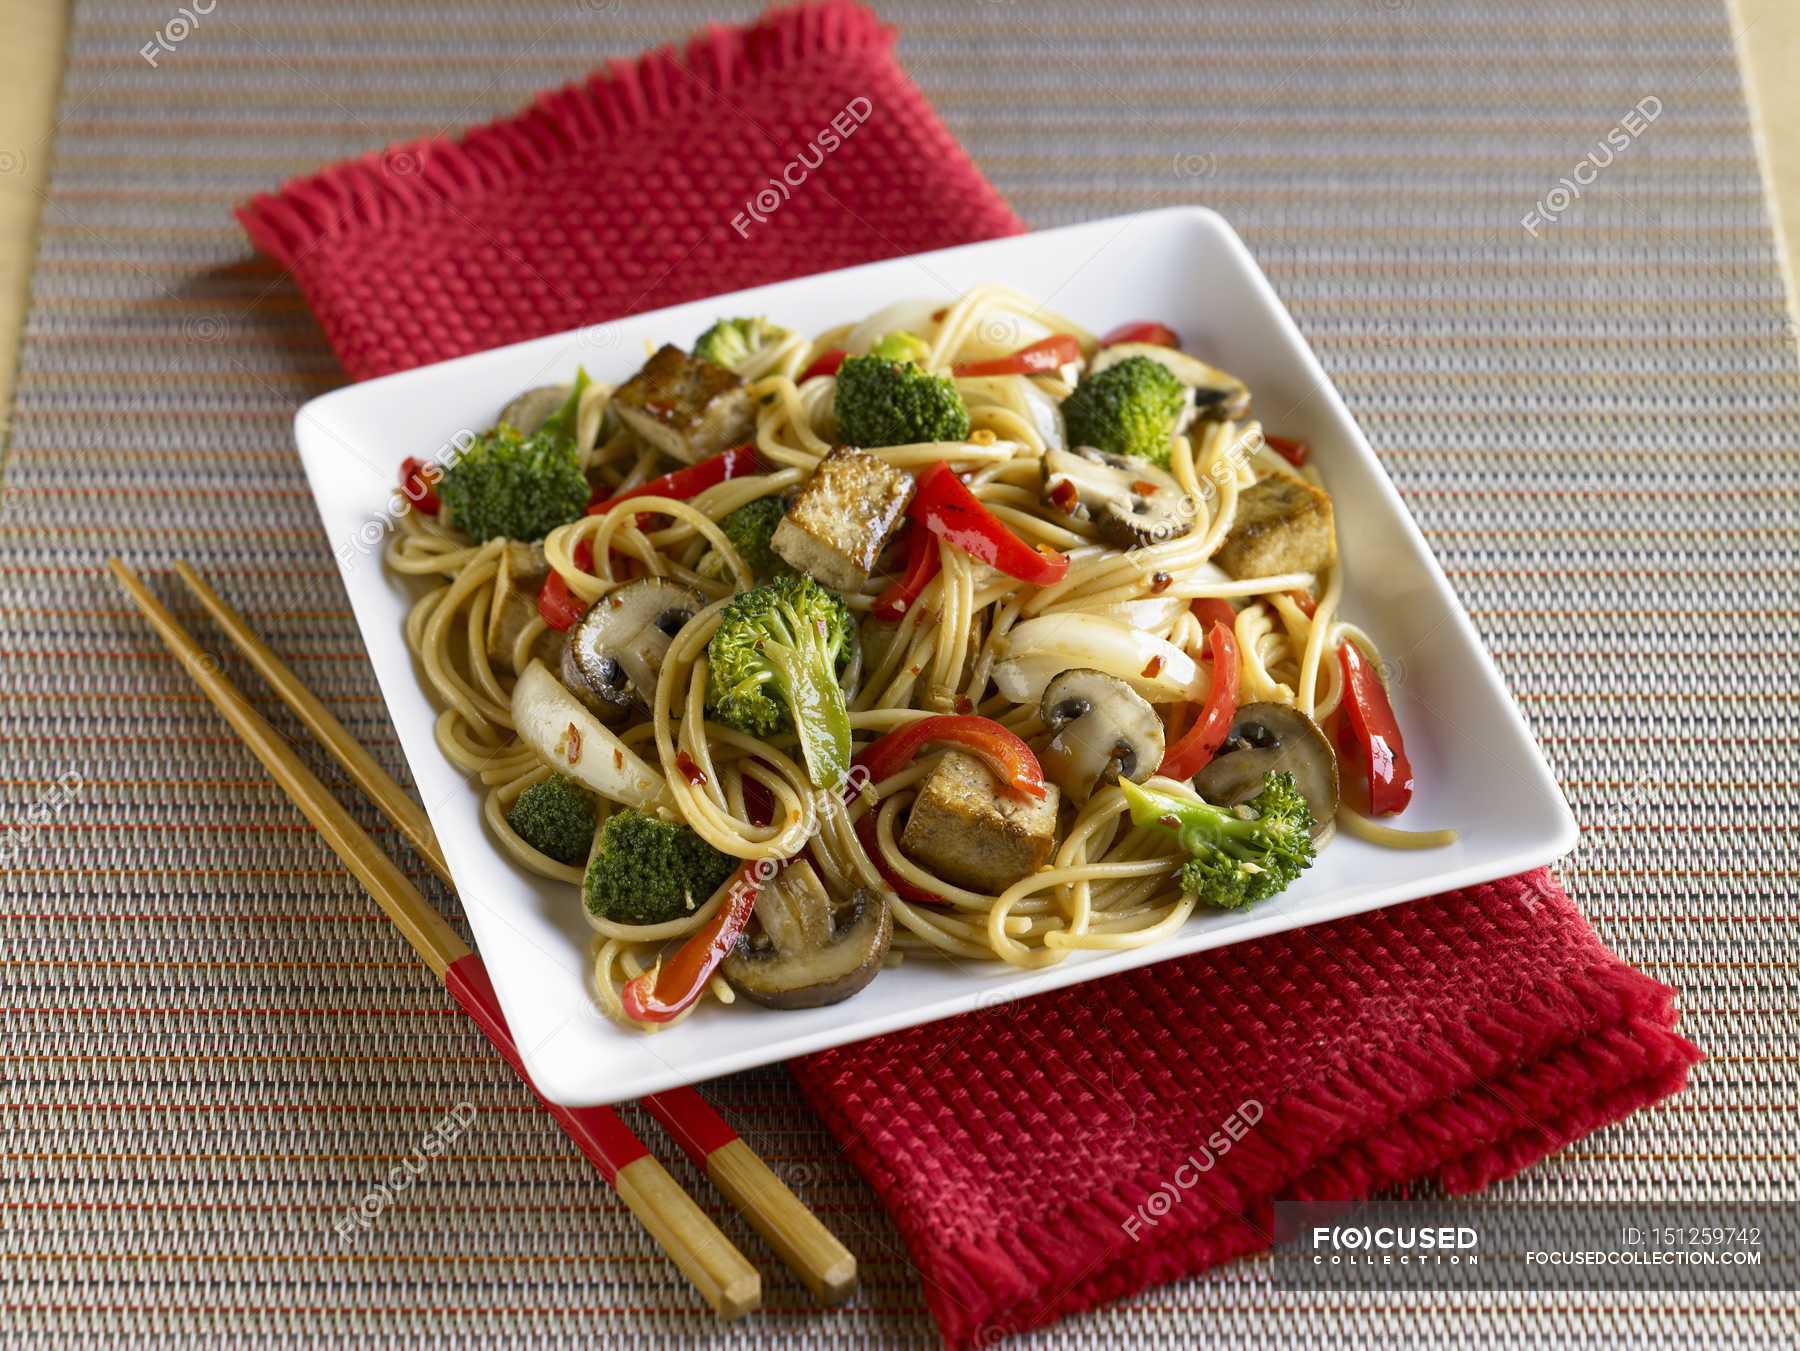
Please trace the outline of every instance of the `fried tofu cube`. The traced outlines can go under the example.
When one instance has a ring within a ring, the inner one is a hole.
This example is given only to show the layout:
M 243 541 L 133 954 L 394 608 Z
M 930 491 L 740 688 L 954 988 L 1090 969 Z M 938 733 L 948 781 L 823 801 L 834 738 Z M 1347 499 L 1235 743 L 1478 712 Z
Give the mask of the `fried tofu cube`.
M 899 842 L 910 859 L 948 881 L 977 892 L 998 893 L 1038 869 L 1054 847 L 1059 801 L 1058 788 L 1047 784 L 1045 799 L 1018 798 L 1002 792 L 998 781 L 980 758 L 952 749 L 920 786 Z
M 914 488 L 912 477 L 862 449 L 840 446 L 825 457 L 789 506 L 771 539 L 771 548 L 791 566 L 840 591 L 858 590 L 868 581 L 884 548 L 901 522 Z
M 1312 484 L 1282 473 L 1261 480 L 1240 495 L 1233 527 L 1211 560 L 1234 578 L 1242 579 L 1294 572 L 1317 572 L 1337 557 L 1330 495 Z
M 689 464 L 750 440 L 755 430 L 755 405 L 747 386 L 734 372 L 712 362 L 690 356 L 677 347 L 667 344 L 657 351 L 638 373 L 613 393 L 609 406 L 632 432 L 652 448 Z

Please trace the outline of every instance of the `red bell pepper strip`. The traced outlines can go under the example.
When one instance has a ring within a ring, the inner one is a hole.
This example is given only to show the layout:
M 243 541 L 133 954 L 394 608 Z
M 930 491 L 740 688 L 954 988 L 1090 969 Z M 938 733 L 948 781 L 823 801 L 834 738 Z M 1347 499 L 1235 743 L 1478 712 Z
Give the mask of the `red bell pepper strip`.
M 410 456 L 404 459 L 401 466 L 401 492 L 417 510 L 434 517 L 440 512 L 441 503 L 435 491 L 434 485 L 442 470 L 434 464 L 429 467 L 436 473 L 428 472 L 426 462 Z
M 1100 338 L 1099 345 L 1103 347 L 1127 343 L 1137 343 L 1179 348 L 1180 344 L 1179 336 L 1171 327 L 1156 321 L 1133 321 L 1121 325 L 1109 331 Z
M 1414 785 L 1413 772 L 1386 689 L 1360 649 L 1349 640 L 1339 644 L 1339 658 L 1344 679 L 1343 715 L 1339 727 L 1339 747 L 1358 775 L 1366 778 L 1371 814 L 1382 815 L 1401 812 L 1409 803 Z
M 1310 453 L 1310 447 L 1307 441 L 1277 436 L 1264 432 L 1264 443 L 1296 468 L 1305 465 Z
M 1214 622 L 1208 637 L 1212 660 L 1212 683 L 1206 703 L 1192 726 L 1166 752 L 1158 773 L 1165 777 L 1180 780 L 1190 779 L 1209 763 L 1228 734 L 1236 713 L 1239 687 L 1238 651 L 1232 628 L 1224 622 Z
M 1015 797 L 1043 799 L 1046 789 L 1041 767 L 1030 747 L 1014 733 L 991 719 L 976 715 L 946 715 L 923 718 L 875 740 L 855 758 L 855 763 L 867 769 L 870 782 L 880 782 L 904 770 L 926 744 L 949 743 L 982 759 L 998 780 L 1002 790 Z
M 1196 598 L 1190 602 L 1190 612 L 1205 625 L 1209 631 L 1213 624 L 1222 624 L 1228 628 L 1235 628 L 1237 612 L 1230 602 L 1221 598 Z
M 1067 555 L 1028 545 L 986 509 L 946 462 L 939 461 L 921 475 L 910 510 L 911 517 L 936 536 L 946 539 L 972 557 L 1022 581 L 1035 586 L 1049 586 L 1063 579 L 1070 564 Z
M 587 611 L 587 603 L 574 593 L 560 574 L 552 570 L 540 589 L 537 600 L 538 612 L 548 626 L 559 631 L 566 631 L 575 625 Z
M 733 876 L 725 899 L 704 926 L 689 936 L 668 962 L 662 962 L 625 984 L 621 992 L 621 1002 L 627 1017 L 640 1022 L 667 1022 L 692 1004 L 702 995 L 713 973 L 729 954 L 749 923 L 768 862 L 757 860 L 744 862 Z
M 624 501 L 644 496 L 657 496 L 686 501 L 717 484 L 755 472 L 757 467 L 756 450 L 752 444 L 737 447 L 605 498 L 592 501 L 585 510 L 588 515 L 603 514 Z
M 800 383 L 824 375 L 835 375 L 849 354 L 843 348 L 833 348 L 826 351 L 814 360 L 801 374 Z
M 1056 334 L 1020 349 L 1004 357 L 976 362 L 959 363 L 952 369 L 956 377 L 971 377 L 1045 373 L 1056 370 L 1081 358 L 1079 341 L 1072 335 Z
M 552 569 L 538 592 L 538 610 L 547 625 L 559 631 L 566 631 L 581 619 L 588 607 L 587 603 L 574 593 L 560 573 Z M 584 538 L 577 543 L 573 556 L 576 565 L 584 571 L 592 573 L 593 567 L 592 542 Z
M 914 603 L 941 569 L 937 536 L 913 522 L 906 526 L 906 562 L 900 577 L 884 589 L 872 603 L 871 614 L 878 620 L 890 623 L 900 623 Z

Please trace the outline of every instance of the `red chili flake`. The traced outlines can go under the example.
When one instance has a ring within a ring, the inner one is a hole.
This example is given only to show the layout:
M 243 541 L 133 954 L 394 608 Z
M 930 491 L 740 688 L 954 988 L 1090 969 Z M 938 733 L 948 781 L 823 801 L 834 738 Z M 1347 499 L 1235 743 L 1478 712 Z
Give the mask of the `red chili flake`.
M 613 751 L 613 757 L 615 769 L 622 769 L 624 764 L 624 753 L 616 747 Z
M 922 667 L 918 666 L 913 666 L 909 668 L 910 674 L 916 677 L 922 673 Z
M 610 608 L 622 608 L 623 602 L 616 591 L 608 597 L 608 603 Z
M 956 713 L 966 715 L 972 712 L 974 707 L 973 702 L 967 695 L 957 697 L 955 705 Z
M 581 732 L 577 725 L 570 721 L 557 745 L 558 752 L 563 755 L 568 764 L 573 765 L 579 762 L 581 754 L 582 740 Z
M 680 750 L 676 758 L 676 765 L 689 784 L 697 787 L 707 784 L 707 777 L 705 773 L 685 750 Z
M 1166 571 L 1159 570 L 1152 575 L 1150 587 L 1152 594 L 1159 594 L 1168 588 L 1172 583 L 1172 574 Z
M 1151 496 L 1157 491 L 1158 485 L 1148 480 L 1141 479 L 1132 481 L 1130 486 L 1134 492 L 1144 496 Z
M 1167 813 L 1159 818 L 1159 824 L 1168 830 L 1179 830 L 1181 826 L 1180 818 L 1173 813 Z
M 1152 656 L 1141 674 L 1146 679 L 1155 678 L 1161 671 L 1163 664 L 1163 658 L 1159 654 Z
M 1310 618 L 1316 614 L 1317 602 L 1314 596 L 1309 592 L 1297 589 L 1291 589 L 1286 594 L 1305 615 Z
M 948 313 L 948 307 L 935 310 L 931 317 L 934 323 L 941 323 Z
M 1067 515 L 1073 515 L 1079 506 L 1079 494 L 1071 480 L 1063 479 L 1052 488 L 1049 495 L 1049 500 L 1052 506 Z

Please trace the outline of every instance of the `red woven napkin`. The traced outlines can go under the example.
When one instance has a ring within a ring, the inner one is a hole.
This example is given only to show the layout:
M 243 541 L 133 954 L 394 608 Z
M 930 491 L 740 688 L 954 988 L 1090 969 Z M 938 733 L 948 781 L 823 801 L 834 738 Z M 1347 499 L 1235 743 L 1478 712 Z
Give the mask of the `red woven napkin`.
M 1478 1188 L 1679 1087 L 1699 1052 L 1673 1032 L 1672 993 L 1609 954 L 1547 874 L 1540 873 L 1198 956 L 818 1055 L 792 1067 L 810 1100 L 895 1217 L 947 1342 L 986 1342 L 1266 1245 L 1273 1198 L 1347 1198 L 1429 1177 L 1454 1192 Z M 465 135 L 397 147 L 290 184 L 238 212 L 255 243 L 293 270 L 346 367 L 359 378 L 770 280 L 1017 231 L 1021 224 L 962 152 L 891 57 L 891 35 L 861 8 L 839 1 L 776 12 L 748 29 L 708 29 L 680 57 L 665 49 L 545 96 L 523 114 Z
M 542 96 L 525 112 L 450 140 L 442 137 L 400 145 L 286 184 L 279 193 L 256 197 L 236 212 L 255 244 L 293 272 L 346 370 L 364 378 L 731 290 L 850 265 L 1023 231 L 1023 225 L 975 167 L 892 56 L 892 33 L 859 6 L 838 2 L 777 10 L 749 28 L 708 28 L 681 55 L 664 48 Z

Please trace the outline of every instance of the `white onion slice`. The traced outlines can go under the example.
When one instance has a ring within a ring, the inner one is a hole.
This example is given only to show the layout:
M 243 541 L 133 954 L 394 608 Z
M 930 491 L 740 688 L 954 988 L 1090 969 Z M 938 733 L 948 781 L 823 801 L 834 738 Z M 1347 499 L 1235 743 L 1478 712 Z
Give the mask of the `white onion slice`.
M 1047 450 L 1055 450 L 1067 448 L 1062 415 L 1058 403 L 1028 378 L 1021 381 L 1023 397 L 1032 421 Z
M 1160 633 L 1174 623 L 1177 617 L 1189 608 L 1189 601 L 1183 597 L 1152 597 L 1117 603 L 1095 613 L 1107 618 L 1115 619 L 1135 629 Z
M 653 806 L 667 791 L 663 777 L 628 748 L 561 684 L 540 661 L 533 660 L 514 687 L 510 708 L 516 732 L 546 763 L 610 800 L 641 808 Z
M 1037 703 L 1050 679 L 1062 671 L 1077 668 L 1092 668 L 1123 680 L 1151 703 L 1204 699 L 1210 682 L 1194 660 L 1166 640 L 1113 619 L 1077 612 L 1038 617 L 1020 624 L 1007 635 L 1007 658 L 996 665 L 992 676 L 999 691 L 1018 703 Z

